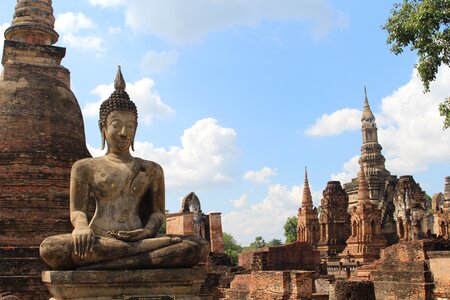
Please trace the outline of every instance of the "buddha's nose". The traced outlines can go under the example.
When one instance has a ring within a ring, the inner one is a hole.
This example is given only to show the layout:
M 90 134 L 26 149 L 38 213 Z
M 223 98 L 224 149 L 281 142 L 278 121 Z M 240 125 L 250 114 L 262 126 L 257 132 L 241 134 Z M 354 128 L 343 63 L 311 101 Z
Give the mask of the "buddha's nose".
M 122 128 L 119 134 L 120 136 L 125 137 L 127 136 L 127 132 L 125 127 L 122 127 Z

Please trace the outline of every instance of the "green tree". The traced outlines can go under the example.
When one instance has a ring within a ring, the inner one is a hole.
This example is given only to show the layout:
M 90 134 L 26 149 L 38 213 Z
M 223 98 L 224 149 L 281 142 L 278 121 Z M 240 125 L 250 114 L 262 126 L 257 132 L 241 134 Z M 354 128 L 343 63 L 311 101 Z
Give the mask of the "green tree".
M 169 210 L 165 210 L 165 214 L 163 223 L 160 228 L 158 232 L 158 234 L 166 234 L 166 218 L 169 213 Z
M 238 255 L 242 252 L 243 249 L 236 241 L 231 234 L 224 232 L 223 233 L 223 240 L 225 252 L 227 255 L 233 258 L 234 262 L 237 262 Z
M 264 240 L 261 236 L 257 236 L 254 241 L 250 244 L 249 248 L 253 249 L 262 248 L 266 246 L 266 244 Z
M 269 245 L 269 247 L 282 245 L 282 241 L 279 239 L 273 239 L 266 244 L 268 247 Z
M 297 240 L 297 228 L 298 218 L 294 216 L 295 217 L 288 217 L 284 226 L 284 235 L 286 239 L 286 243 L 291 243 Z
M 440 64 L 450 65 L 450 0 L 404 0 L 403 3 L 396 3 L 391 11 L 391 14 L 387 21 L 382 28 L 388 32 L 387 43 L 391 45 L 391 51 L 397 55 L 403 52 L 403 49 L 407 47 L 412 51 L 417 51 L 419 59 L 416 67 L 424 87 L 425 92 L 429 91 L 431 82 L 435 80 Z M 439 106 L 440 115 L 444 117 L 444 129 L 450 128 L 450 97 L 443 102 Z

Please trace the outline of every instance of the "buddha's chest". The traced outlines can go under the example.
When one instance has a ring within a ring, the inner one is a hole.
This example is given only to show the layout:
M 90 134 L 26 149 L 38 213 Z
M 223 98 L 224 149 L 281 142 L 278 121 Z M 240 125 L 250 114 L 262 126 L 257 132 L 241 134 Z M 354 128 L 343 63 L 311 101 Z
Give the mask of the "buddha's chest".
M 141 170 L 134 170 L 134 171 L 126 166 L 107 166 L 96 170 L 94 174 L 93 182 L 91 186 L 91 190 L 97 199 L 110 200 L 126 198 L 139 200 L 144 193 L 151 187 L 151 175 L 145 169 Z

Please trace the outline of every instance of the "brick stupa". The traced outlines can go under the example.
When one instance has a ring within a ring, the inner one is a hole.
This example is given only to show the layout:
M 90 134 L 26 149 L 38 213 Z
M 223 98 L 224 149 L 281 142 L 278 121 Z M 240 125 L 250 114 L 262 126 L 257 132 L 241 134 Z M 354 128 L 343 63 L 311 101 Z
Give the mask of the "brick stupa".
M 347 245 L 343 252 L 340 255 L 342 260 L 352 259 L 359 262 L 371 262 L 379 259 L 381 250 L 386 247 L 387 243 L 382 234 L 380 220 L 381 211 L 370 201 L 368 185 L 362 165 L 361 167 L 358 183 L 358 201 L 357 205 L 351 208 L 351 225 L 352 231 L 351 235 L 347 240 Z
M 72 228 L 69 219 L 69 186 L 70 170 L 74 161 L 90 156 L 86 147 L 82 115 L 78 102 L 70 88 L 70 72 L 60 64 L 65 55 L 65 48 L 52 46 L 58 41 L 58 35 L 53 28 L 55 20 L 51 0 L 18 0 L 11 26 L 6 30 L 2 62 L 4 69 L 0 79 L 0 271 L 0 292 L 10 292 L 22 299 L 48 299 L 46 288 L 42 285 L 40 275 L 43 265 L 39 259 L 38 246 L 45 237 L 57 234 L 71 232 Z
M 317 208 L 314 208 L 312 199 L 311 190 L 310 190 L 306 166 L 305 168 L 304 185 L 302 199 L 302 204 L 298 211 L 297 237 L 297 241 L 302 242 L 306 242 L 310 244 L 315 248 L 319 240 L 319 226 L 318 213 Z

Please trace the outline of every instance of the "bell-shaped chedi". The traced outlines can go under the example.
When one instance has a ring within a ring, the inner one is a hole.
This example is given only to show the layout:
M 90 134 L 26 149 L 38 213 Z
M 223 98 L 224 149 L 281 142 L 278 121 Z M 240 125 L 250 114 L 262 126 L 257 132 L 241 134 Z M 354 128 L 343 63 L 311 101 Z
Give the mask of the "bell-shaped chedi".
M 0 258 L 11 257 L 11 262 L 4 258 L 0 262 L 0 269 L 4 271 L 0 277 L 0 291 L 18 293 L 21 299 L 40 299 L 40 271 L 38 251 L 39 244 L 46 236 L 70 231 L 71 227 L 68 216 L 69 208 L 69 186 L 70 170 L 74 161 L 89 156 L 86 146 L 82 114 L 76 98 L 70 89 L 70 72 L 60 64 L 65 54 L 65 48 L 52 46 L 59 38 L 54 29 L 54 18 L 51 0 L 18 0 L 11 27 L 6 30 L 2 63 L 4 68 L 0 81 Z

